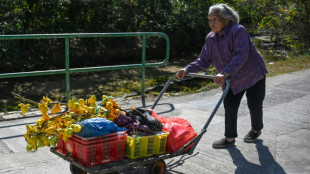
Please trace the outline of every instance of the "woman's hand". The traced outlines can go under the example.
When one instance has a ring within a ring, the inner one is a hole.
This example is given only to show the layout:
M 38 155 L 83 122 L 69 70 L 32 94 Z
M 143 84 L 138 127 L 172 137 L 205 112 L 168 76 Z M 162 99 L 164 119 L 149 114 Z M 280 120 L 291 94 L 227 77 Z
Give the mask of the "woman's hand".
M 220 73 L 216 75 L 214 81 L 214 83 L 220 86 L 222 86 L 225 82 L 225 78 L 228 76 L 223 75 L 225 74 Z
M 177 71 L 179 72 L 176 73 L 176 77 L 179 79 L 181 79 L 186 75 L 188 74 L 188 71 L 184 68 Z

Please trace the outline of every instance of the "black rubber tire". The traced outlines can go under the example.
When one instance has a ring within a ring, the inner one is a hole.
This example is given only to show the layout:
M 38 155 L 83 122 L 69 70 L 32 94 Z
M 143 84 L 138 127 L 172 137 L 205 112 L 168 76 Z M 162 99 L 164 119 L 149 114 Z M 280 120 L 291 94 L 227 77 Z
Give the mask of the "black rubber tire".
M 165 174 L 166 172 L 166 164 L 164 160 L 160 160 L 158 161 L 157 161 L 147 165 L 146 170 L 148 171 L 145 171 L 149 174 Z
M 72 164 L 70 164 L 70 170 L 72 174 L 86 174 L 88 173 L 84 171 L 76 166 Z

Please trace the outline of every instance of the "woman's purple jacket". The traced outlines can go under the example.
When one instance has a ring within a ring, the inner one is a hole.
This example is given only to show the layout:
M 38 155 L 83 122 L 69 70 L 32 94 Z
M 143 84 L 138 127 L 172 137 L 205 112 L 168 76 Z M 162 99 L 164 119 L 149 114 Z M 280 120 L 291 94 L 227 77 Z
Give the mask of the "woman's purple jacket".
M 186 66 L 186 71 L 195 73 L 203 70 L 207 68 L 212 64 L 218 72 L 223 72 L 229 75 L 230 79 L 230 83 L 232 92 L 236 94 L 254 85 L 258 81 L 264 78 L 264 77 L 268 71 L 267 70 L 263 59 L 260 53 L 256 49 L 246 29 L 242 25 L 238 24 L 228 24 L 220 34 L 217 34 L 211 31 L 206 37 L 206 41 L 204 45 L 200 54 L 199 58 L 194 61 Z

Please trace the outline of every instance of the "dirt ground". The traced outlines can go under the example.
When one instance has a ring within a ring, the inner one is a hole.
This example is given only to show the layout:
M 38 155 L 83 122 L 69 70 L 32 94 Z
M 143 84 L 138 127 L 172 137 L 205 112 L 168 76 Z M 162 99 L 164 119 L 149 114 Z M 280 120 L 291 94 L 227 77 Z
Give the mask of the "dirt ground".
M 5 112 L 18 109 L 17 105 L 22 101 L 15 98 L 10 92 L 14 92 L 28 99 L 36 101 L 40 101 L 44 95 L 55 101 L 65 102 L 65 75 L 50 75 L 48 76 L 26 77 L 21 78 L 1 79 L 0 84 L 1 97 L 0 98 L 0 112 Z M 140 82 L 142 74 L 141 69 L 127 69 L 123 70 L 106 71 L 87 73 L 75 73 L 70 75 L 70 95 L 79 98 L 87 98 L 92 95 L 100 96 L 107 93 L 107 90 L 115 89 L 123 83 Z M 147 68 L 145 74 L 146 78 L 155 78 L 159 76 L 167 76 L 172 75 L 187 64 L 195 59 L 194 57 L 192 58 L 175 60 L 169 60 L 165 66 Z

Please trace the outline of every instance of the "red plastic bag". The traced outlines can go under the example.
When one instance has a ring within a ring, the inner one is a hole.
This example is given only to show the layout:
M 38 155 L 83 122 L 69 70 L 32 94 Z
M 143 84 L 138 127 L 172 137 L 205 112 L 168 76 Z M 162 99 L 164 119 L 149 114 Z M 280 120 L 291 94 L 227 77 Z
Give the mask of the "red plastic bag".
M 169 136 L 167 137 L 166 152 L 169 153 L 173 153 L 180 149 L 186 144 L 190 141 L 197 136 L 197 134 L 188 121 L 182 118 L 178 117 L 173 117 L 167 118 L 166 116 L 162 117 L 159 117 L 153 110 L 152 115 L 160 121 L 162 122 L 163 126 L 162 132 L 163 131 L 169 132 Z M 186 149 L 186 151 L 190 149 L 192 145 Z

